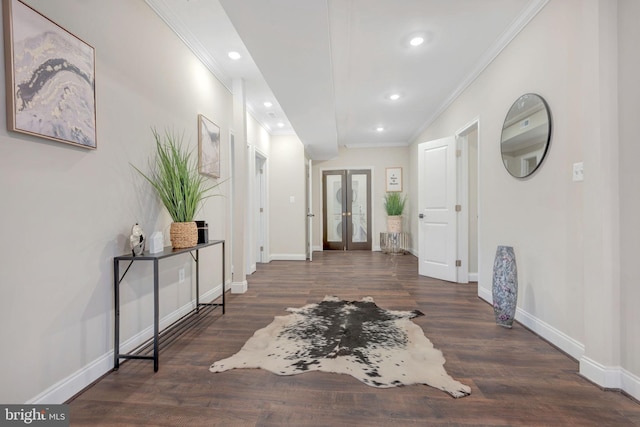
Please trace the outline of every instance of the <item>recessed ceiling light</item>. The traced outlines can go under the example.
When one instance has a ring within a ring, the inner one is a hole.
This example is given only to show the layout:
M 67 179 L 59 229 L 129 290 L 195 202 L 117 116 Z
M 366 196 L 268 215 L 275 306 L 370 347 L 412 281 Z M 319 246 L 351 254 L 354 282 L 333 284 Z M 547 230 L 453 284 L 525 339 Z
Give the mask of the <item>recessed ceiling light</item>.
M 424 42 L 424 38 L 421 36 L 415 36 L 409 41 L 410 45 L 415 47 L 420 45 Z
M 384 127 L 380 126 L 381 127 L 377 127 L 376 130 L 378 132 L 382 132 L 384 131 Z
M 278 121 L 277 126 L 281 128 L 284 127 L 284 123 L 280 122 L 279 123 Z
M 396 93 L 392 94 L 389 97 L 390 100 L 396 100 L 400 98 L 400 94 Z
M 232 51 L 228 53 L 229 58 L 231 58 L 233 60 L 237 60 L 241 58 L 241 56 L 238 52 L 234 51 Z
M 264 106 L 268 108 L 272 107 L 274 105 L 271 102 L 267 101 L 265 103 L 264 101 Z

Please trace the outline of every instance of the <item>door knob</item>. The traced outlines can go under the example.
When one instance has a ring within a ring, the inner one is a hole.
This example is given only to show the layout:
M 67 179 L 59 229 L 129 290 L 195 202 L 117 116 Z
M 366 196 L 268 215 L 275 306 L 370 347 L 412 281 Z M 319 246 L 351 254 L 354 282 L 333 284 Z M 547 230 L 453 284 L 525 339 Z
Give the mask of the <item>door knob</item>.
M 423 219 L 424 218 L 424 214 L 420 213 L 419 216 L 420 219 Z

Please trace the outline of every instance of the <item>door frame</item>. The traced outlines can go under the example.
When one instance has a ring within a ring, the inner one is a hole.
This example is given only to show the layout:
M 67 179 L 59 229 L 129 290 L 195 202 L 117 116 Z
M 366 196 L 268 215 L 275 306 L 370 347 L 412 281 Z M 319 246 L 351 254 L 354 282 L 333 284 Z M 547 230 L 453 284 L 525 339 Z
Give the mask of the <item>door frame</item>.
M 231 283 L 234 283 L 234 273 L 235 273 L 233 261 L 235 232 L 234 233 L 235 221 L 234 200 L 236 196 L 236 182 L 235 175 L 236 171 L 235 160 L 235 133 L 230 129 L 228 134 L 229 138 L 229 162 L 230 164 L 229 169 L 230 185 L 228 209 L 229 226 L 228 228 L 229 238 L 228 236 L 229 242 L 227 246 L 227 252 L 231 255 L 227 257 L 230 261 Z
M 307 260 L 312 261 L 313 259 L 313 219 L 314 215 L 313 211 L 312 194 L 313 181 L 312 178 L 312 159 L 306 159 L 306 190 L 305 194 L 306 200 L 306 214 L 305 218 L 306 224 L 306 256 Z
M 254 158 L 254 199 L 255 203 L 253 207 L 255 216 L 254 223 L 255 230 L 254 241 L 255 259 L 256 263 L 265 263 L 269 262 L 268 231 L 268 190 L 267 186 L 268 172 L 268 159 L 260 150 L 256 148 Z M 258 174 L 258 164 L 262 165 L 262 173 Z M 258 211 L 262 207 L 262 212 Z M 262 250 L 259 249 L 262 245 Z
M 264 182 L 267 183 L 269 178 L 269 167 L 268 156 L 251 143 L 247 143 L 247 183 L 246 206 L 247 212 L 246 216 L 245 249 L 246 247 L 245 257 L 247 265 L 247 274 L 253 274 L 257 269 L 256 265 L 259 259 L 257 247 L 259 232 L 263 232 L 264 246 L 265 262 L 269 262 L 269 254 L 268 213 L 269 209 L 265 209 L 265 225 L 264 230 L 259 230 L 257 225 L 258 219 L 258 215 L 256 207 L 259 205 L 256 194 L 260 190 L 264 201 L 264 205 L 268 207 L 269 201 L 268 186 L 265 184 L 264 188 L 257 188 L 255 175 L 256 169 L 255 165 L 258 158 L 264 159 Z
M 460 128 L 455 134 L 460 154 L 457 158 L 457 203 L 462 206 L 458 219 L 457 237 L 457 259 L 461 261 L 461 265 L 458 269 L 457 279 L 457 283 L 469 283 L 470 274 L 469 269 L 469 202 L 469 156 L 468 135 L 474 131 L 477 131 L 477 147 L 476 170 L 479 171 L 480 155 L 479 157 L 480 143 L 480 118 L 476 117 Z M 478 215 L 478 241 L 477 256 L 480 260 L 480 249 L 479 240 L 480 228 L 479 224 L 480 220 L 480 174 L 478 173 L 476 179 L 476 186 L 477 202 L 476 211 Z M 478 271 L 481 267 L 479 261 L 478 263 Z M 479 276 L 480 270 L 476 274 Z

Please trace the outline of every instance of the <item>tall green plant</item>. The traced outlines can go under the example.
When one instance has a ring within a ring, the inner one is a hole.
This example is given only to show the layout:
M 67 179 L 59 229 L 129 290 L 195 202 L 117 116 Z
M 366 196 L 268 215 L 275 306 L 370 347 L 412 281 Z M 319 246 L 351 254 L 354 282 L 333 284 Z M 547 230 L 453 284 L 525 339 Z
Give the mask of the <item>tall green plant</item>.
M 198 173 L 197 160 L 192 159 L 192 153 L 183 147 L 183 136 L 178 134 L 174 131 L 165 130 L 163 135 L 159 134 L 155 129 L 151 129 L 156 142 L 156 150 L 155 161 L 151 165 L 151 172 L 146 174 L 136 167 L 132 165 L 154 188 L 169 214 L 174 222 L 192 222 L 196 214 L 201 207 L 201 202 L 205 199 L 216 195 L 208 193 L 220 185 L 220 182 L 207 187 L 206 177 Z
M 384 206 L 388 216 L 397 216 L 402 215 L 407 199 L 407 195 L 402 196 L 402 194 L 398 192 L 387 192 L 384 197 Z

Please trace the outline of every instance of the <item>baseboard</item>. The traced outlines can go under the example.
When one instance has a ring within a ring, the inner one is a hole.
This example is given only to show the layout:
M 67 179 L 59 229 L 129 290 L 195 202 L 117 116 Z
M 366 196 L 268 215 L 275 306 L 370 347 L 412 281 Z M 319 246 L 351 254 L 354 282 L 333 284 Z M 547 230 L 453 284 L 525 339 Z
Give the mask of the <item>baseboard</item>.
M 640 377 L 629 372 L 624 369 L 621 369 L 621 390 L 640 402 Z
M 493 304 L 492 290 L 484 288 L 479 285 L 478 286 L 478 297 L 482 299 L 491 305 Z
M 583 344 L 577 341 L 564 333 L 525 311 L 517 307 L 515 319 L 529 329 L 566 353 L 578 361 L 583 357 L 585 349 Z
M 36 404 L 62 404 L 84 389 L 113 368 L 113 349 L 110 352 L 100 357 L 76 372 L 60 381 L 25 403 L 29 405 Z
M 470 273 L 472 272 L 468 273 L 468 278 L 469 282 L 478 282 L 478 277 L 479 277 L 478 273 Z
M 583 356 L 579 361 L 580 368 L 579 371 L 581 375 L 598 385 L 606 389 L 620 390 L 626 393 L 635 399 L 640 400 L 640 377 L 633 374 L 620 367 L 607 367 L 585 356 Z
M 247 292 L 248 288 L 248 282 L 245 280 L 241 282 L 232 282 L 231 285 L 231 293 L 234 294 L 242 294 Z
M 516 310 L 515 319 L 524 326 L 577 360 L 578 360 L 584 355 L 584 345 L 545 322 L 530 314 L 524 310 L 518 307 Z M 493 296 L 491 290 L 478 286 L 478 296 L 493 306 Z
M 33 404 L 60 404 L 65 402 L 78 393 L 90 385 L 106 373 L 113 369 L 114 354 L 113 349 L 107 353 L 99 357 L 84 367 L 58 382 L 25 403 L 30 405 Z M 153 326 L 149 326 L 131 338 L 121 343 L 120 347 L 123 354 L 133 350 L 138 346 L 153 336 Z M 195 299 L 166 316 L 160 320 L 160 329 L 168 326 L 193 310 L 195 306 Z M 209 301 L 219 297 L 223 286 L 219 285 L 200 296 L 200 301 Z
M 580 368 L 579 370 L 581 375 L 593 382 L 605 388 L 616 389 L 621 389 L 621 367 L 607 367 L 585 356 L 582 356 L 579 361 Z
M 323 251 L 323 247 L 321 246 L 312 246 L 312 250 L 315 252 L 316 251 L 320 252 Z
M 640 378 L 620 367 L 607 367 L 583 355 L 585 351 L 584 345 L 523 310 L 519 308 L 516 311 L 516 320 L 536 334 L 543 338 L 569 355 L 579 361 L 579 371 L 581 375 L 603 388 L 619 390 L 640 401 Z M 478 286 L 478 296 L 492 305 L 492 291 Z
M 306 254 L 271 254 L 270 259 L 270 261 L 305 261 L 306 259 Z

